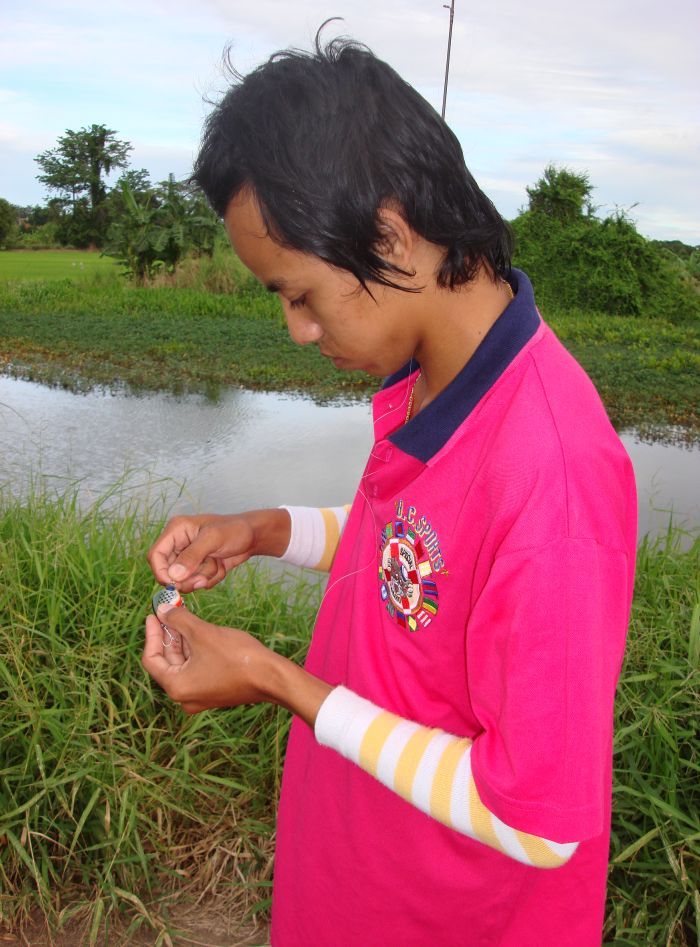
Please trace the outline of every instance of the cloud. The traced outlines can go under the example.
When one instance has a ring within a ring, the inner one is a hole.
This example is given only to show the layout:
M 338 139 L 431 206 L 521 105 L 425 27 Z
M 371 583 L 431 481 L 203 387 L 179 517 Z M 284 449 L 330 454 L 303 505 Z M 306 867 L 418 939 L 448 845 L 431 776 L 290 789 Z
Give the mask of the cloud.
M 501 0 L 475 7 L 456 0 L 447 118 L 461 140 L 471 168 L 510 217 L 526 201 L 525 186 L 536 180 L 549 160 L 590 172 L 600 202 L 608 206 L 640 202 L 640 229 L 649 233 L 675 226 L 694 242 L 700 242 L 700 200 L 690 168 L 699 161 L 696 35 L 700 35 L 700 4 L 695 0 L 615 0 L 591 0 L 585 5 L 562 4 L 559 0 Z M 31 177 L 33 155 L 51 145 L 65 129 L 101 121 L 135 144 L 162 169 L 169 159 L 180 166 L 196 147 L 206 106 L 202 98 L 223 88 L 220 59 L 225 43 L 232 41 L 234 62 L 244 73 L 280 48 L 295 45 L 309 48 L 320 22 L 337 13 L 345 22 L 329 24 L 324 36 L 348 33 L 369 45 L 440 109 L 449 16 L 440 0 L 360 0 L 308 0 L 301 5 L 281 0 L 203 0 L 194 8 L 189 0 L 114 0 L 107 6 L 89 0 L 27 0 L 6 16 L 0 43 L 0 104 L 4 121 L 3 149 L 25 150 Z M 133 156 L 134 166 L 147 163 Z

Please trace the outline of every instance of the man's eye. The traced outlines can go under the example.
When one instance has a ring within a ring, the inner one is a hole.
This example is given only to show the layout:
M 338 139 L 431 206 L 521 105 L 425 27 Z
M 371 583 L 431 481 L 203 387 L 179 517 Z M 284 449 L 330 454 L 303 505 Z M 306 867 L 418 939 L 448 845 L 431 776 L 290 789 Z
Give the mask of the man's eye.
M 290 300 L 290 308 L 294 309 L 302 307 L 305 303 L 306 299 L 306 295 L 305 294 L 294 300 Z

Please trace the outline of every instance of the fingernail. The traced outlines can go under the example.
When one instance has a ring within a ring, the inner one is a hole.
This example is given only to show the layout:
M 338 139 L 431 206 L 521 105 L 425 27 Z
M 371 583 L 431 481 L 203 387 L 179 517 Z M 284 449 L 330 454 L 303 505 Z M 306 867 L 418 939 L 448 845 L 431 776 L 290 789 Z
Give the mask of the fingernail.
M 187 571 L 186 567 L 180 564 L 175 564 L 169 568 L 168 573 L 171 578 L 175 580 L 178 580 L 184 577 Z
M 199 579 L 194 582 L 192 586 L 194 590 L 205 588 L 207 584 L 207 580 L 203 579 Z
M 158 617 L 165 617 L 169 613 L 176 610 L 175 606 L 165 603 L 159 605 L 157 609 L 157 613 Z

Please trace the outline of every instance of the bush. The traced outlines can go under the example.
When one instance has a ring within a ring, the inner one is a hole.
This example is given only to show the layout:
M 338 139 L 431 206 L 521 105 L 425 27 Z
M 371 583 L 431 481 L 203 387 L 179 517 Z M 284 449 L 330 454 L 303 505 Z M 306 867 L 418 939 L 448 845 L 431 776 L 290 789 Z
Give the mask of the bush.
M 59 224 L 55 221 L 50 221 L 46 223 L 21 233 L 15 243 L 15 246 L 19 249 L 55 249 L 61 247 L 62 245 L 59 239 Z
M 526 210 L 511 223 L 516 239 L 515 261 L 530 275 L 540 304 L 561 309 L 582 309 L 618 315 L 644 315 L 676 322 L 683 322 L 700 316 L 700 295 L 686 267 L 676 265 L 673 256 L 640 235 L 630 220 L 622 213 L 600 220 L 592 216 L 580 216 L 574 219 L 562 219 L 534 210 Z

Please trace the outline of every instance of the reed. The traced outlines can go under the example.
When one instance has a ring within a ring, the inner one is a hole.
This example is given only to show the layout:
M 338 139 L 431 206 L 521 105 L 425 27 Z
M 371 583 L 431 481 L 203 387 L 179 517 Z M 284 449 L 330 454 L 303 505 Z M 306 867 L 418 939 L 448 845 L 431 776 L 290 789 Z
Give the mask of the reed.
M 149 679 L 140 666 L 144 619 L 154 586 L 143 556 L 160 523 L 130 504 L 115 509 L 113 496 L 85 511 L 73 496 L 33 495 L 20 503 L 5 496 L 0 511 L 0 806 L 0 920 L 15 930 L 39 909 L 54 930 L 78 920 L 85 922 L 85 943 L 94 943 L 116 918 L 127 936 L 143 924 L 151 928 L 158 943 L 167 943 L 172 931 L 168 916 L 173 904 L 215 894 L 241 913 L 265 909 L 271 880 L 274 821 L 288 721 L 286 711 L 260 705 L 186 718 Z M 238 623 L 293 660 L 302 660 L 317 604 L 317 585 L 271 584 L 250 569 L 234 583 L 201 597 L 195 606 L 204 618 L 222 624 Z
M 613 944 L 697 945 L 700 933 L 700 536 L 692 537 L 670 526 L 667 534 L 654 542 L 642 541 L 638 554 L 636 591 L 625 662 L 617 694 L 614 763 L 613 823 L 606 932 Z

